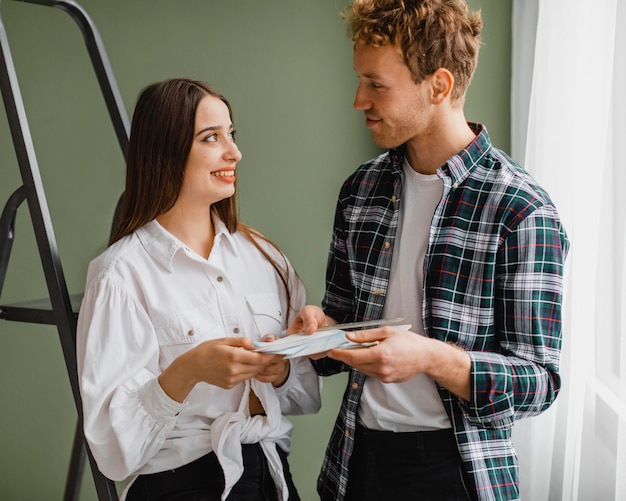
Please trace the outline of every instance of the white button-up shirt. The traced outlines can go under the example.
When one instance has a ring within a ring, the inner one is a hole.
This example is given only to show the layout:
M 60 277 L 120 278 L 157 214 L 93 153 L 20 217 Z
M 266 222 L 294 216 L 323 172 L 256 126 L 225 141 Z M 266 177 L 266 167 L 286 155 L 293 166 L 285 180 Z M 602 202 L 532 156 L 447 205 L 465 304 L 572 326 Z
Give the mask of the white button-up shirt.
M 292 425 L 282 414 L 316 413 L 320 406 L 320 382 L 308 359 L 292 360 L 288 380 L 279 388 L 253 379 L 228 390 L 205 383 L 197 384 L 182 404 L 167 397 L 156 378 L 178 356 L 205 341 L 217 338 L 243 336 L 256 340 L 265 334 L 280 335 L 293 315 L 305 302 L 304 287 L 284 257 L 268 244 L 261 242 L 270 255 L 289 269 L 293 309 L 289 311 L 283 285 L 273 267 L 241 232 L 231 234 L 218 218 L 214 217 L 216 232 L 214 244 L 208 260 L 195 253 L 154 221 L 117 242 L 90 263 L 84 296 L 78 320 L 77 343 L 78 370 L 83 406 L 86 439 L 101 471 L 109 478 L 116 480 L 177 468 L 214 450 L 224 471 L 226 485 L 224 499 L 241 475 L 243 468 L 240 443 L 260 443 L 268 459 L 271 474 L 284 498 L 288 493 L 274 444 L 289 452 Z M 251 417 L 248 410 L 248 395 L 252 387 L 268 415 Z

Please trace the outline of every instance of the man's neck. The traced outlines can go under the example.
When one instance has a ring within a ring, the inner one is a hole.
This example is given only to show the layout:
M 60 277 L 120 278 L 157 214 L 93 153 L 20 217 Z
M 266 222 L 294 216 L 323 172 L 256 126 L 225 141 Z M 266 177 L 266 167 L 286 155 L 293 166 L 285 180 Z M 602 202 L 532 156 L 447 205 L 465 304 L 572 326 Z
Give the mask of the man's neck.
M 406 156 L 409 163 L 414 170 L 422 174 L 435 174 L 442 165 L 468 145 L 476 136 L 463 117 L 459 119 L 436 125 L 432 129 L 431 133 L 420 137 L 415 137 L 407 142 L 406 151 Z

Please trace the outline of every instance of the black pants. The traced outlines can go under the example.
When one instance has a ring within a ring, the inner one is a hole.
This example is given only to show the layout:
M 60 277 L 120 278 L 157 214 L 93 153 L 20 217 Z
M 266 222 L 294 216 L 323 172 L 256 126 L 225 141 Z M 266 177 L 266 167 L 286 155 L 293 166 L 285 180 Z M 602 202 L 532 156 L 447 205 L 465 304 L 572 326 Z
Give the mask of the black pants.
M 219 501 L 224 488 L 224 475 L 215 453 L 210 453 L 195 461 L 174 470 L 138 476 L 127 494 L 127 501 Z M 242 445 L 244 473 L 227 498 L 228 501 L 277 501 L 277 491 L 269 470 L 266 458 L 259 444 Z M 277 447 L 283 465 L 284 473 L 289 489 L 289 501 L 301 501 L 291 477 L 287 461 L 287 454 Z
M 451 430 L 408 433 L 397 433 L 371 430 L 361 427 L 357 427 L 354 450 L 349 464 L 349 472 L 346 501 L 372 501 L 391 500 L 414 501 L 467 501 L 473 499 L 466 487 L 457 446 Z

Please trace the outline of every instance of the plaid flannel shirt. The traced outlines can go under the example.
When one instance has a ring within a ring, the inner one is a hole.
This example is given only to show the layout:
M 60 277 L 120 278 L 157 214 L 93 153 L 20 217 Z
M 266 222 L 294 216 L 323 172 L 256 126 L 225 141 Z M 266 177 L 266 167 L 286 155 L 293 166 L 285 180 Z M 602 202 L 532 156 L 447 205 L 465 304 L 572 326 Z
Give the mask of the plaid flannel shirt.
M 451 422 L 467 477 L 477 499 L 498 501 L 519 499 L 517 458 L 510 438 L 514 419 L 540 414 L 552 404 L 560 388 L 561 311 L 563 266 L 569 243 L 551 199 L 527 172 L 491 144 L 486 128 L 479 124 L 469 124 L 477 135 L 474 141 L 437 171 L 445 186 L 432 221 L 424 271 L 423 322 L 426 335 L 464 348 L 471 357 L 471 399 L 465 402 L 438 385 L 438 391 Z M 365 163 L 345 182 L 340 191 L 328 264 L 326 291 L 322 305 L 325 313 L 339 322 L 379 319 L 382 315 L 389 279 L 400 206 L 402 165 L 404 150 L 402 146 Z M 342 501 L 346 491 L 349 458 L 353 449 L 357 409 L 366 376 L 329 358 L 315 362 L 318 373 L 325 376 L 350 369 L 349 383 L 326 452 L 317 488 L 322 500 Z

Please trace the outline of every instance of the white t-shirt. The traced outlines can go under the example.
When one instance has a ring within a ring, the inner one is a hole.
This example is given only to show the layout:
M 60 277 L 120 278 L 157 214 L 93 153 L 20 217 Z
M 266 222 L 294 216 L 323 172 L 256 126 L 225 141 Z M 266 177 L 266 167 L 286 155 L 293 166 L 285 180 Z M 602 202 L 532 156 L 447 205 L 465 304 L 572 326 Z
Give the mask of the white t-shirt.
M 429 239 L 431 222 L 436 208 L 443 194 L 443 182 L 436 174 L 426 175 L 415 172 L 405 159 L 403 167 L 403 182 L 398 231 L 395 244 L 388 290 L 383 313 L 384 318 L 407 317 L 412 325 L 411 331 L 423 336 L 422 310 L 423 290 L 423 267 Z M 450 428 L 450 423 L 433 380 L 420 373 L 404 383 L 384 383 L 374 378 L 367 377 L 358 410 L 358 420 L 364 426 L 371 429 L 400 432 L 408 432 Z
M 154 221 L 117 242 L 90 263 L 85 292 L 78 321 L 77 344 L 78 369 L 83 406 L 86 438 L 102 473 L 114 480 L 176 468 L 214 451 L 224 471 L 226 482 L 224 498 L 242 474 L 241 443 L 260 443 L 268 459 L 270 470 L 280 492 L 287 494 L 282 468 L 274 443 L 289 452 L 292 424 L 282 415 L 316 412 L 320 406 L 319 380 L 308 358 L 291 361 L 290 377 L 280 389 L 254 379 L 228 390 L 204 383 L 197 384 L 182 404 L 170 399 L 160 387 L 157 377 L 178 356 L 205 341 L 225 337 L 245 336 L 255 340 L 268 333 L 279 335 L 295 312 L 288 311 L 284 289 L 272 266 L 240 232 L 231 234 L 218 218 L 214 217 L 216 236 L 209 259 L 199 256 Z M 296 313 L 305 301 L 304 287 L 289 265 L 293 305 Z M 250 417 L 247 398 L 252 387 L 268 415 Z M 271 246 L 261 243 L 280 264 L 283 258 Z

